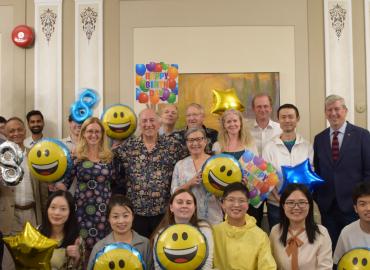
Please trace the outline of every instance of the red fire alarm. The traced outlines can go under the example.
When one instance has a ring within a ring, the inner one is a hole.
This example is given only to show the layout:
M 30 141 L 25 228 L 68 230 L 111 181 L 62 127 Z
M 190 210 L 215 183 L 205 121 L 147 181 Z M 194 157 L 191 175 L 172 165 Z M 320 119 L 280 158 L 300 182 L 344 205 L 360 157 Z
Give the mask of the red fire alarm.
M 12 40 L 14 43 L 16 45 L 20 47 L 25 48 L 29 47 L 33 44 L 34 40 L 34 33 L 31 27 L 30 27 L 26 25 L 19 25 L 14 28 L 12 32 Z

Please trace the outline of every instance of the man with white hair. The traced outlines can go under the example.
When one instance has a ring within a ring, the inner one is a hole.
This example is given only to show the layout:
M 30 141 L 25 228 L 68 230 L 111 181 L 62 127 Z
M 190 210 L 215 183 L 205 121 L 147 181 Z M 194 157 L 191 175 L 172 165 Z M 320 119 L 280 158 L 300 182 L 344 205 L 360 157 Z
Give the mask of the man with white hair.
M 164 213 L 169 201 L 173 169 L 177 161 L 184 158 L 181 143 L 171 136 L 159 136 L 160 118 L 153 109 L 145 109 L 139 113 L 139 122 L 140 136 L 128 138 L 125 142 L 114 150 L 116 160 L 120 164 L 124 171 L 124 178 L 126 185 L 127 196 L 133 206 L 135 214 L 133 229 L 140 234 L 144 236 L 149 237 L 162 219 Z
M 314 194 L 314 197 L 319 207 L 321 213 L 322 223 L 328 230 L 332 240 L 333 247 L 334 249 L 339 235 L 343 227 L 356 220 L 357 216 L 353 209 L 352 192 L 355 186 L 362 181 L 370 181 L 370 131 L 354 125 L 346 121 L 346 117 L 348 111 L 343 98 L 337 95 L 329 95 L 325 101 L 325 114 L 326 118 L 329 122 L 330 126 L 316 136 L 314 140 L 314 166 L 316 173 L 325 180 L 325 184 L 317 187 Z

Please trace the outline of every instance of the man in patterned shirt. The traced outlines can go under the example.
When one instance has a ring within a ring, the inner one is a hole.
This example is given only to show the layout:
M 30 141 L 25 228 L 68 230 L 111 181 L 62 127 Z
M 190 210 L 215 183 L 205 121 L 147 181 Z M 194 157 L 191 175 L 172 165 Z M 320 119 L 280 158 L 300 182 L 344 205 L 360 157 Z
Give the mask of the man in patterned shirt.
M 116 161 L 122 165 L 124 172 L 124 177 L 126 184 L 127 196 L 133 205 L 135 214 L 133 229 L 140 234 L 144 236 L 149 237 L 161 220 L 167 206 L 170 195 L 170 188 L 174 166 L 178 160 L 184 158 L 181 144 L 174 138 L 170 136 L 159 136 L 158 132 L 160 125 L 160 121 L 159 117 L 153 109 L 145 109 L 139 113 L 139 120 L 140 136 L 136 137 L 131 137 L 120 146 L 114 150 Z

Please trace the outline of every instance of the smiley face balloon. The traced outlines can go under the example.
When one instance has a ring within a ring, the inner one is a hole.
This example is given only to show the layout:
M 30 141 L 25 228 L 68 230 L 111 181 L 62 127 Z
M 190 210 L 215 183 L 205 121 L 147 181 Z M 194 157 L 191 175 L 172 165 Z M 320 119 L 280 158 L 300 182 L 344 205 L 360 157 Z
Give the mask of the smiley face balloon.
M 233 156 L 225 154 L 219 154 L 211 157 L 207 160 L 203 166 L 202 171 L 202 180 L 203 184 L 208 191 L 218 196 L 223 196 L 223 191 L 228 184 L 235 182 L 241 182 L 243 174 L 242 173 L 242 169 L 239 163 Z
M 30 170 L 31 174 L 38 180 L 44 182 L 52 183 L 62 179 L 67 172 L 71 168 L 72 164 L 70 153 L 67 147 L 61 142 L 55 139 L 47 138 L 48 139 L 43 139 L 35 144 L 31 149 L 28 155 L 28 163 Z
M 168 227 L 159 234 L 155 247 L 155 255 L 159 264 L 162 269 L 173 270 L 185 270 L 200 269 L 206 260 L 208 255 L 208 248 L 206 239 L 202 233 L 196 228 L 190 225 L 184 224 L 177 224 Z
M 130 245 L 125 243 L 113 243 L 106 246 L 101 250 L 96 255 L 94 263 L 93 270 L 107 270 L 111 269 L 130 270 L 145 270 L 145 264 L 139 251 Z
M 355 248 L 345 253 L 339 261 L 337 269 L 340 270 L 365 270 L 370 269 L 370 249 L 368 248 Z
M 127 138 L 135 132 L 137 124 L 137 119 L 135 114 L 133 110 L 129 107 L 125 105 L 121 104 L 116 104 L 107 108 L 103 113 L 101 119 L 106 133 L 110 138 L 115 139 L 122 140 Z

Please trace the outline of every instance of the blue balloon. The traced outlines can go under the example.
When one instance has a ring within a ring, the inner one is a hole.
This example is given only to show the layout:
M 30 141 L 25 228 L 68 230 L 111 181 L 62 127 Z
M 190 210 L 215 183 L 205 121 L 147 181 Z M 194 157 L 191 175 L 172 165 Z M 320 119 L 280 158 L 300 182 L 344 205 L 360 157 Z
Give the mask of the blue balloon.
M 136 73 L 141 76 L 143 76 L 145 74 L 146 70 L 146 68 L 144 64 L 136 64 Z
M 178 70 L 178 64 L 171 64 L 171 66 L 177 68 Z
M 176 84 L 176 86 L 172 91 L 172 93 L 175 93 L 173 94 L 178 95 L 178 84 Z
M 138 88 L 136 88 L 136 100 L 140 99 L 139 98 L 139 94 L 140 96 L 141 90 Z
M 96 104 L 98 101 L 98 97 L 97 92 L 91 89 L 85 89 L 80 95 L 79 97 L 80 101 L 86 105 L 87 107 L 91 108 L 96 105 Z
M 304 184 L 312 192 L 314 188 L 325 183 L 325 181 L 320 176 L 313 172 L 308 158 L 305 161 L 295 166 L 281 166 L 282 170 L 283 177 L 284 179 L 283 184 L 279 192 L 281 193 L 285 190 L 286 186 L 293 183 L 300 184 Z
M 84 122 L 87 119 L 92 116 L 92 110 L 85 104 L 79 100 L 78 102 L 73 103 L 70 109 L 70 113 L 72 117 L 73 121 L 74 121 L 80 124 Z

